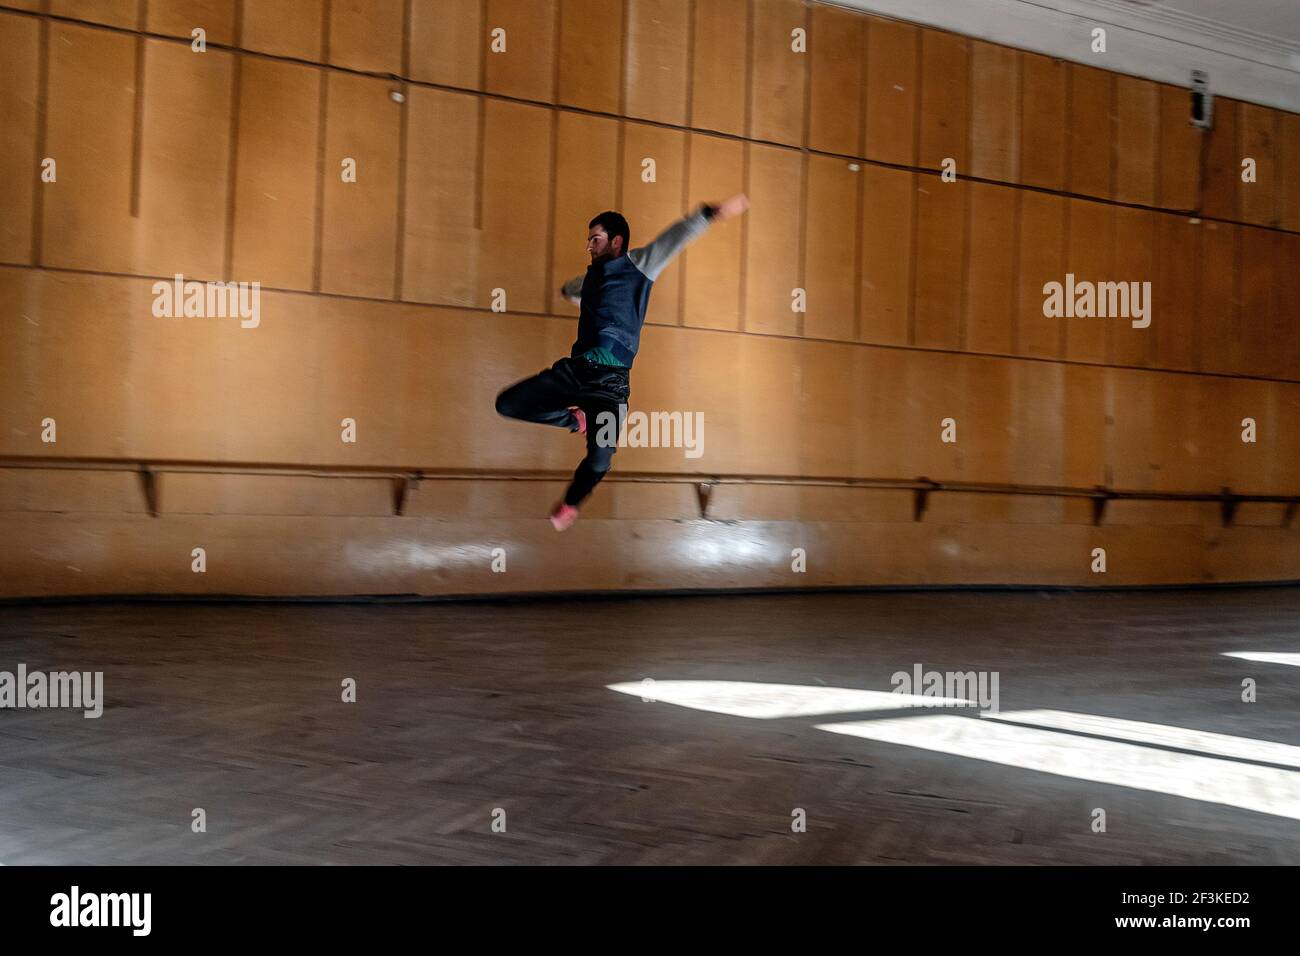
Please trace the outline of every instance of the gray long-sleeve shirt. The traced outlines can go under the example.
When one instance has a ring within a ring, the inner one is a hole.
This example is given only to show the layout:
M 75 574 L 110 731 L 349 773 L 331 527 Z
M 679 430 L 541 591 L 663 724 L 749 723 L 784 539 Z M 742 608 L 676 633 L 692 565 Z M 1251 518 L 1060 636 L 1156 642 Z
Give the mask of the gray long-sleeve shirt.
M 581 298 L 578 334 L 571 355 L 575 357 L 585 355 L 601 364 L 632 365 L 639 346 L 639 337 L 653 283 L 667 266 L 687 245 L 706 231 L 711 220 L 700 210 L 673 223 L 646 246 L 630 250 L 626 255 L 590 266 L 584 276 L 576 277 L 563 285 L 563 295 Z

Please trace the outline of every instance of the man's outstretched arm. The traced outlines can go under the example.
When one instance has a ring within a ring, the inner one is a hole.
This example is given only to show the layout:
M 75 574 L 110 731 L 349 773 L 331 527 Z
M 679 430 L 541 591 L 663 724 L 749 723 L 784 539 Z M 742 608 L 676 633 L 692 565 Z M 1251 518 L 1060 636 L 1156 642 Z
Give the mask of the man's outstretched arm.
M 645 276 L 653 281 L 686 246 L 705 232 L 712 221 L 724 221 L 742 213 L 749 207 L 748 199 L 741 193 L 718 204 L 705 204 L 696 212 L 673 223 L 646 246 L 631 250 L 628 254 L 630 260 Z
M 580 275 L 564 283 L 561 289 L 561 296 L 574 305 L 581 305 L 581 291 L 585 276 Z

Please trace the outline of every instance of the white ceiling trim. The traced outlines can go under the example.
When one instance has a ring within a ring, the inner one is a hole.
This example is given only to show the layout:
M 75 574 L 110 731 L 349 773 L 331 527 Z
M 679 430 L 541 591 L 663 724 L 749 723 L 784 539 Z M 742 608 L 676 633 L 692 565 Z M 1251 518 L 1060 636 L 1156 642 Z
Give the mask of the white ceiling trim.
M 1139 4 L 1122 0 L 833 0 L 837 5 L 930 26 L 1087 65 L 1189 88 L 1192 69 L 1206 71 L 1212 93 L 1300 113 L 1300 50 L 1286 41 L 1154 4 Z M 1107 53 L 1092 53 L 1092 29 L 1106 28 Z

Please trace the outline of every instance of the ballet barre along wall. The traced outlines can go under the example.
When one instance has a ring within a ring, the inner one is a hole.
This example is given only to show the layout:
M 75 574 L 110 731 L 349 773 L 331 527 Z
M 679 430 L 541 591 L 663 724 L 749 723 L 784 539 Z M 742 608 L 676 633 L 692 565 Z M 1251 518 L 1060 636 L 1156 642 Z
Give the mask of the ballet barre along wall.
M 1300 579 L 1300 523 L 1286 502 L 1242 502 L 1229 516 L 1214 501 L 1112 501 L 1099 524 L 1087 499 L 943 492 L 918 513 L 912 491 L 794 484 L 717 484 L 702 518 L 697 484 L 606 482 L 563 536 L 545 519 L 564 482 L 425 478 L 394 515 L 392 482 L 331 471 L 346 468 L 498 474 L 570 470 L 583 454 L 578 437 L 497 417 L 492 404 L 499 389 L 569 353 L 577 318 L 558 286 L 585 268 L 586 221 L 608 207 L 628 215 L 634 247 L 701 201 L 746 191 L 752 209 L 701 238 L 657 281 L 632 381 L 632 410 L 670 413 L 614 457 L 614 474 L 907 478 L 1017 485 L 1296 496 L 1300 481 L 1300 115 L 1218 98 L 1211 131 L 1190 126 L 1188 90 L 1027 52 L 823 4 L 781 0 L 205 0 L 8 0 L 0 11 L 0 596 L 133 593 L 284 594 L 456 594 L 603 589 L 981 583 L 1095 585 Z M 239 473 L 163 473 L 147 498 L 138 473 L 78 466 L 91 462 L 240 464 Z M 33 457 L 75 467 L 29 468 Z

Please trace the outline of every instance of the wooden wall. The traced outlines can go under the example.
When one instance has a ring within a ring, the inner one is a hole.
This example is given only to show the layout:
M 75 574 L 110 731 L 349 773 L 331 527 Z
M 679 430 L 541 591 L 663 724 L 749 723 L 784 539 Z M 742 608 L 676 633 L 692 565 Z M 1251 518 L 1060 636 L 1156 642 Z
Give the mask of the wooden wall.
M 1187 90 L 801 0 L 168 0 L 29 0 L 0 4 L 0 455 L 445 469 L 571 469 L 581 454 L 578 440 L 495 416 L 496 391 L 569 351 L 576 311 L 557 295 L 559 282 L 584 270 L 585 222 L 604 207 L 626 211 L 636 245 L 700 202 L 744 189 L 755 202 L 748 216 L 713 229 L 658 281 L 633 378 L 633 407 L 704 412 L 705 456 L 688 460 L 679 449 L 622 449 L 614 468 L 680 474 L 906 477 L 1181 491 L 1300 492 L 1300 115 L 1219 99 L 1212 132 L 1189 126 Z M 573 532 L 557 537 L 543 518 L 557 488 L 513 482 L 425 483 L 407 517 L 390 517 L 388 486 L 372 480 L 168 475 L 158 518 L 145 516 L 135 480 L 113 473 L 0 470 L 0 595 L 131 592 L 359 593 L 898 583 L 1113 583 L 1300 578 L 1300 534 L 1274 505 L 1242 508 L 1236 528 L 1220 529 L 1215 507 L 1142 502 L 1112 508 L 1113 527 L 1091 528 L 1086 502 L 937 495 L 921 523 L 898 493 L 727 486 L 701 522 L 690 485 L 604 485 Z M 261 323 L 154 317 L 152 282 L 175 275 L 262 283 Z M 1044 282 L 1151 281 L 1153 321 L 1043 317 Z M 193 537 L 221 543 L 227 557 L 204 576 L 188 571 Z M 491 539 L 520 556 L 507 574 L 483 572 L 477 557 Z M 789 571 L 791 541 L 813 542 L 808 575 Z M 1106 576 L 1090 572 L 1090 551 L 1118 547 Z M 341 418 L 358 420 L 357 443 L 339 441 Z M 957 420 L 957 443 L 939 442 L 941 419 Z M 1240 441 L 1244 417 L 1258 421 L 1258 442 Z M 58 421 L 57 444 L 40 440 L 45 417 Z M 43 158 L 57 161 L 57 181 L 40 181 Z M 1241 181 L 1242 158 L 1256 160 L 1256 182 Z M 340 180 L 343 160 L 355 160 L 356 182 Z M 206 31 L 206 51 L 191 49 L 193 28 Z

